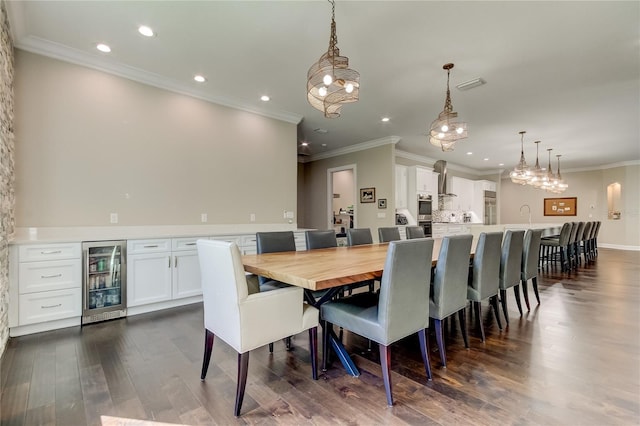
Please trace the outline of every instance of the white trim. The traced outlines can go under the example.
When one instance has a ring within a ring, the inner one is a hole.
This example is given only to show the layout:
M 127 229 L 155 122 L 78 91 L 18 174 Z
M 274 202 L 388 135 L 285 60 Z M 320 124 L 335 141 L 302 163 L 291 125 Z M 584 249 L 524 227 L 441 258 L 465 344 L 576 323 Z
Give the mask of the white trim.
M 368 149 L 389 144 L 397 144 L 401 139 L 400 137 L 394 136 L 387 137 L 369 141 L 349 146 L 312 155 L 304 162 L 307 162 L 334 157 Z
M 640 246 L 622 245 L 615 244 L 599 243 L 598 246 L 600 248 L 605 248 L 618 250 L 639 251 L 640 251 Z
M 632 161 L 627 161 L 591 167 L 579 168 L 562 170 L 562 173 L 569 173 L 587 171 L 602 170 L 614 168 L 625 167 L 637 165 L 640 165 L 640 160 L 630 160 Z
M 195 296 L 167 301 L 131 307 L 127 307 L 127 317 L 129 317 L 142 314 L 166 309 L 202 302 L 204 296 L 200 295 L 199 296 Z
M 92 55 L 80 50 L 69 47 L 33 36 L 29 36 L 14 40 L 14 47 L 19 49 L 104 72 L 144 84 L 220 105 L 248 112 L 297 125 L 302 121 L 302 115 L 280 110 L 268 110 L 247 105 L 240 100 L 219 96 L 214 96 L 203 93 L 196 88 L 176 80 L 167 78 L 144 70 L 118 63 L 112 62 L 106 58 L 98 55 Z
M 500 170 L 480 171 L 453 163 L 447 161 L 447 169 L 462 172 L 469 174 L 481 176 L 483 175 L 498 174 Z M 432 158 L 408 152 L 396 149 L 395 152 L 396 157 L 400 157 L 406 159 L 420 162 L 433 165 L 437 160 Z
M 81 317 L 73 317 L 64 319 L 44 322 L 14 327 L 9 328 L 9 336 L 14 337 L 54 330 L 64 328 L 77 326 L 81 326 Z

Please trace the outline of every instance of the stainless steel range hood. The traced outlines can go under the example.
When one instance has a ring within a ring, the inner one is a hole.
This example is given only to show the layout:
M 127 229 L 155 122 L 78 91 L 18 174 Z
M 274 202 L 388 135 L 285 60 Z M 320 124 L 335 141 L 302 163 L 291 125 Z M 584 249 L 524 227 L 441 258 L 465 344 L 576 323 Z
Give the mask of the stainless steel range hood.
M 439 173 L 438 180 L 438 197 L 455 197 L 458 195 L 448 192 L 447 179 L 447 162 L 443 160 L 439 160 L 434 163 L 433 169 L 435 173 Z

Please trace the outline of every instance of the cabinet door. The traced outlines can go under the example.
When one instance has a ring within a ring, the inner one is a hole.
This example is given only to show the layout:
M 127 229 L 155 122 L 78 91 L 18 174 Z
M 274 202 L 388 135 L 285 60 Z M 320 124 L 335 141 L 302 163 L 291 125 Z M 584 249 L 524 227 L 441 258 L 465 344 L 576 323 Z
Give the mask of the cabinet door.
M 171 256 L 169 252 L 158 253 L 129 255 L 127 268 L 128 276 L 127 302 L 129 306 L 136 306 L 163 301 L 171 300 L 172 296 L 172 290 L 171 281 L 172 277 Z
M 406 166 L 396 165 L 395 170 L 396 171 L 395 178 L 395 208 L 408 208 L 407 200 L 408 188 L 408 181 L 407 168 Z
M 200 269 L 198 255 L 197 251 L 185 251 L 173 253 L 173 271 L 172 275 L 173 295 L 173 299 L 195 296 L 202 294 Z

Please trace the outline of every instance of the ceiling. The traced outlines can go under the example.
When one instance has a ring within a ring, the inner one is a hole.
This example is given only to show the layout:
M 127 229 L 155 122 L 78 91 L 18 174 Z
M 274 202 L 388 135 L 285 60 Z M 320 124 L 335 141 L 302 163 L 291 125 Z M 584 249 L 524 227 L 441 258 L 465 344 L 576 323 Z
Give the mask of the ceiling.
M 162 1 L 7 1 L 7 6 L 15 47 L 108 71 L 122 76 L 227 105 L 298 123 L 298 142 L 308 141 L 312 155 L 390 137 L 398 137 L 397 149 L 433 159 L 441 159 L 482 172 L 515 166 L 519 158 L 521 130 L 525 130 L 525 154 L 529 163 L 535 163 L 535 140 L 540 140 L 541 163 L 547 164 L 546 148 L 553 148 L 552 154 L 562 154 L 562 170 L 586 169 L 640 161 L 640 2 L 501 2 L 337 1 L 336 10 L 338 48 L 360 74 L 360 102 L 343 106 L 341 118 L 327 119 L 306 101 L 306 77 L 308 68 L 328 49 L 331 7 L 327 1 L 212 1 L 206 2 Z M 441 66 L 449 61 L 456 64 L 451 73 L 451 93 L 454 110 L 468 123 L 469 137 L 456 145 L 455 151 L 445 153 L 427 143 L 426 130 L 445 105 L 446 73 Z M 479 77 L 487 84 L 462 92 L 455 85 Z M 149 39 L 136 32 L 142 24 L 152 27 L 158 34 Z M 112 53 L 103 55 L 94 48 L 99 41 L 111 45 Z M 206 75 L 207 81 L 200 84 L 193 81 L 194 74 Z M 272 98 L 268 103 L 259 99 L 264 93 Z

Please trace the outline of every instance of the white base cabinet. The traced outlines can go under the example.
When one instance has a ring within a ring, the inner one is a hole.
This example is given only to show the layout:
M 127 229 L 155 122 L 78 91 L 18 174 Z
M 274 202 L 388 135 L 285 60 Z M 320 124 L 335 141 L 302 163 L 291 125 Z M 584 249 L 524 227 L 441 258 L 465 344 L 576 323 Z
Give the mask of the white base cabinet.
M 10 336 L 18 336 L 35 332 L 46 331 L 68 326 L 79 325 L 82 312 L 82 274 L 81 243 L 62 243 L 60 244 L 46 244 L 15 246 L 10 246 L 9 271 L 9 320 Z

